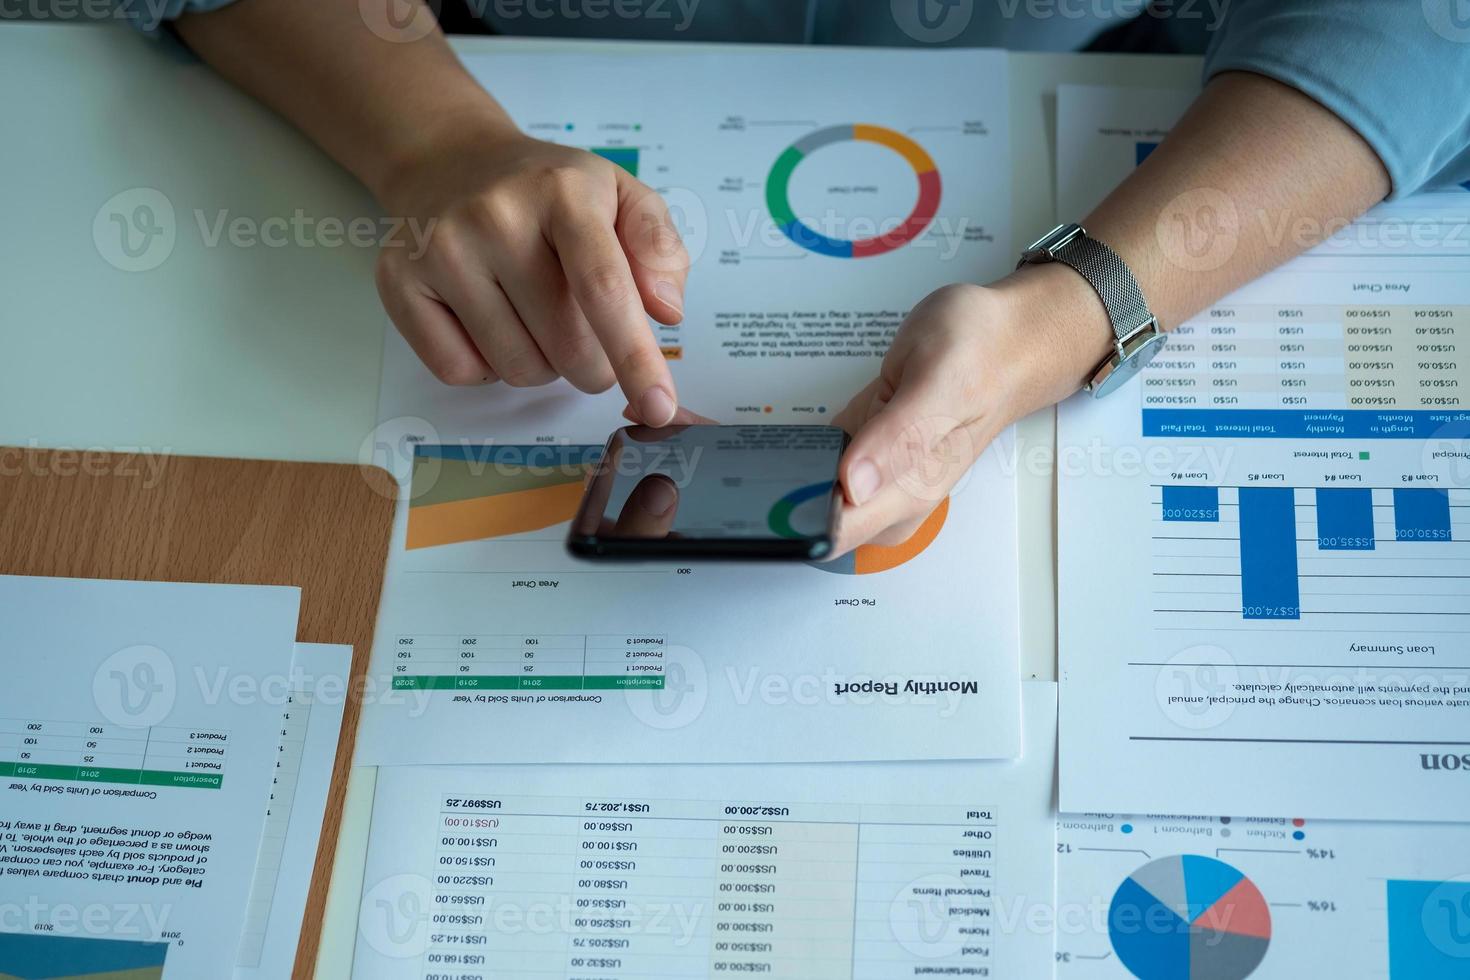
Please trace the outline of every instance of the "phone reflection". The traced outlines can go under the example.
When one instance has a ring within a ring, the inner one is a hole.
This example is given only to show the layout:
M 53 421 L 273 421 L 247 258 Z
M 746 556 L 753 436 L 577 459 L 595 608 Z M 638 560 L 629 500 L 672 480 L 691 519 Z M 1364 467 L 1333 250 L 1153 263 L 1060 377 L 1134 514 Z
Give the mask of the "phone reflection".
M 599 521 L 599 533 L 618 537 L 637 538 L 649 540 L 681 537 L 672 531 L 678 511 L 679 490 L 674 481 L 664 474 L 655 473 L 646 476 L 633 488 L 614 522 L 603 518 Z
M 678 512 L 680 493 L 675 481 L 663 473 L 652 473 L 645 476 L 632 488 L 615 518 L 606 516 L 616 481 L 591 479 L 588 489 L 586 505 L 580 514 L 576 530 L 578 534 L 651 540 L 680 538 L 680 534 L 672 531 Z M 642 442 L 657 441 L 649 436 L 670 431 L 638 428 L 628 430 L 630 435 Z
M 583 557 L 778 558 L 812 560 L 828 551 L 837 498 L 831 490 L 847 436 L 832 426 L 682 425 L 659 429 L 633 425 L 614 432 L 590 480 L 567 541 L 573 553 Z

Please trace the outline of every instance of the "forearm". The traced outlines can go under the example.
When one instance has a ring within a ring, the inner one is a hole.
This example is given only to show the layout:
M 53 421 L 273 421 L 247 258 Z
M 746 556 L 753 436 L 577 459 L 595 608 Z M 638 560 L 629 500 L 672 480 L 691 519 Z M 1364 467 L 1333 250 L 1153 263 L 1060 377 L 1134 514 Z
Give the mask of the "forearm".
M 1376 154 L 1355 131 L 1324 107 L 1293 89 L 1256 74 L 1226 73 L 1213 80 L 1164 143 L 1095 210 L 1081 219 L 1090 234 L 1111 246 L 1128 263 L 1164 328 L 1171 329 L 1206 307 L 1328 237 L 1388 195 L 1390 179 Z M 1038 360 L 1017 411 L 1030 411 L 1075 392 L 1111 349 L 1112 332 L 1099 299 L 1083 279 L 1066 267 L 1033 265 L 999 284 L 1037 319 L 1029 327 L 1038 334 L 1030 346 Z
M 412 166 L 438 142 L 468 134 L 512 133 L 515 127 L 497 103 L 468 75 L 437 28 L 416 40 L 388 40 L 368 27 L 357 0 L 241 0 L 216 12 L 187 14 L 176 23 L 183 40 L 222 75 L 293 123 L 383 200 L 388 195 L 396 174 Z

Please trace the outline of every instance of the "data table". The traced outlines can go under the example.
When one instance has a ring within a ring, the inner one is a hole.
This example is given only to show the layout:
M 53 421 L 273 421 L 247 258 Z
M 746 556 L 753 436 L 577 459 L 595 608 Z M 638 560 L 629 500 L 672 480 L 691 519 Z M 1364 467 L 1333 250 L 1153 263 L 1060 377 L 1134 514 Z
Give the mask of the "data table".
M 11 777 L 183 787 L 219 788 L 222 784 L 229 739 L 228 732 L 185 727 L 155 726 L 138 728 L 90 722 L 25 719 L 0 719 L 0 777 Z
M 392 688 L 399 690 L 598 690 L 661 689 L 664 684 L 665 637 L 657 634 L 630 635 L 534 634 L 491 635 L 416 634 L 397 637 Z
M 993 809 L 904 804 L 752 804 L 706 800 L 598 799 L 572 797 L 445 798 L 440 809 L 429 944 L 423 958 L 423 977 L 489 978 L 504 977 L 630 978 L 747 975 L 814 980 L 908 976 L 924 966 L 968 967 L 962 975 L 991 975 L 998 824 Z M 916 906 L 943 913 L 915 916 Z
M 1221 306 L 1176 330 L 1160 355 L 1142 374 L 1145 434 L 1229 435 L 1406 438 L 1424 438 L 1470 407 L 1470 308 L 1403 306 Z

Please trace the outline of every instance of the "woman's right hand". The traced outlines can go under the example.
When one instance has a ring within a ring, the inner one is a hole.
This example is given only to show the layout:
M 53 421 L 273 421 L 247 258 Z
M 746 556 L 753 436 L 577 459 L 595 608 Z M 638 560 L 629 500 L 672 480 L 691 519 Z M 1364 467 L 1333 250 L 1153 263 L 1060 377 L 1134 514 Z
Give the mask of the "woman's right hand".
M 647 318 L 674 325 L 683 318 L 683 291 L 690 261 L 661 196 L 618 166 L 590 152 L 533 139 L 500 124 L 459 130 L 448 140 L 430 141 L 411 164 L 398 168 L 379 190 L 383 205 L 393 216 L 418 220 L 422 242 L 387 244 L 379 255 L 376 279 L 382 302 L 396 326 L 431 371 L 447 384 L 470 385 L 502 381 L 517 387 L 542 385 L 562 376 L 584 392 L 601 392 L 618 383 L 641 423 L 658 426 L 673 420 L 678 406 L 674 382 Z

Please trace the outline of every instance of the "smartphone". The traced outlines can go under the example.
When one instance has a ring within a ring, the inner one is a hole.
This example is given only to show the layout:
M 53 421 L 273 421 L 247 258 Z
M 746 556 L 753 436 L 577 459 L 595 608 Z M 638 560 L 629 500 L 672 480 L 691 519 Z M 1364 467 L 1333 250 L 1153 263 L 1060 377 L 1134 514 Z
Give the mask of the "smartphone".
M 832 552 L 841 499 L 837 468 L 849 438 L 839 427 L 810 425 L 690 425 L 659 428 L 632 426 L 613 432 L 590 478 L 566 545 L 574 556 L 597 559 L 752 559 L 821 560 Z

